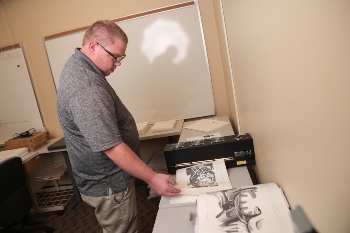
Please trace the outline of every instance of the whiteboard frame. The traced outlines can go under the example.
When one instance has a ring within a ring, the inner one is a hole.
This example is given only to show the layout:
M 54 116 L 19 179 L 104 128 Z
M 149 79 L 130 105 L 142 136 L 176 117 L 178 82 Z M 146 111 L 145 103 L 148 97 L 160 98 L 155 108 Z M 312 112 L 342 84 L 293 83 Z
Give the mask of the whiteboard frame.
M 204 81 L 210 88 L 207 87 L 202 90 L 207 90 L 206 99 L 209 95 L 211 100 L 205 99 L 209 107 L 201 108 L 205 110 L 198 110 L 198 112 L 193 114 L 185 110 L 183 116 L 177 117 L 175 119 L 187 119 L 200 117 L 207 116 L 211 116 L 216 114 L 215 100 L 214 96 L 213 87 L 208 57 L 202 22 L 198 3 L 193 1 L 189 1 L 184 3 L 172 5 L 167 7 L 160 8 L 131 15 L 111 20 L 116 23 L 117 22 L 126 22 L 132 20 L 154 15 L 170 11 L 184 8 L 189 7 L 195 7 L 197 12 L 199 25 L 199 29 L 202 42 L 204 56 L 205 58 L 205 67 L 208 77 L 204 77 L 206 81 Z M 52 76 L 57 91 L 58 86 L 59 82 L 59 76 L 56 69 L 55 76 L 50 61 L 50 57 L 46 42 L 55 39 L 79 33 L 82 33 L 87 30 L 89 26 L 84 27 L 68 31 L 45 37 L 44 38 L 44 42 Z M 173 119 L 168 116 L 171 114 L 168 114 L 167 118 L 154 119 L 150 119 L 146 118 L 141 121 L 148 121 L 152 122 Z M 126 104 L 129 109 L 130 105 Z M 117 91 L 117 92 L 119 96 L 119 92 Z M 133 116 L 135 114 L 132 112 Z M 137 117 L 134 118 L 137 120 Z
M 23 78 L 29 78 L 30 87 L 25 87 L 25 90 L 31 92 L 29 93 L 30 97 L 27 96 L 21 100 L 30 101 L 29 106 L 30 104 L 31 110 L 20 114 L 24 115 L 29 114 L 35 115 L 33 119 L 29 118 L 34 123 L 32 125 L 22 118 L 18 117 L 18 113 L 14 113 L 13 121 L 8 123 L 9 119 L 4 119 L 8 122 L 5 123 L 0 121 L 0 145 L 4 145 L 7 140 L 13 138 L 14 134 L 19 134 L 28 130 L 34 128 L 38 131 L 42 131 L 45 127 L 44 122 L 42 117 L 42 113 L 39 106 L 37 97 L 33 82 L 32 77 L 28 64 L 24 47 L 23 47 L 22 43 L 20 43 L 0 48 L 0 55 L 3 55 L 4 52 L 11 52 L 20 49 L 21 55 L 23 55 L 25 70 L 26 77 Z M 10 110 L 3 109 L 4 107 L 2 105 L 2 111 L 12 111 L 13 107 L 15 107 L 16 103 L 11 103 L 12 106 Z M 17 89 L 19 90 L 23 90 L 22 86 Z M 1 127 L 7 127 L 2 129 Z M 2 132 L 5 135 L 1 135 Z

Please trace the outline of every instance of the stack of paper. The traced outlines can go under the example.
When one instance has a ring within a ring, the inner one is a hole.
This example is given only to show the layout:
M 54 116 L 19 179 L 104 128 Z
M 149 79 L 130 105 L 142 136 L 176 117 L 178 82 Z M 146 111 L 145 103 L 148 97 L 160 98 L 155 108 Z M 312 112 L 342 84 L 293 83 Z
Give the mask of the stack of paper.
M 196 122 L 184 127 L 186 129 L 196 130 L 198 131 L 209 132 L 213 130 L 217 129 L 225 125 L 230 124 L 230 122 L 220 121 L 209 119 L 201 119 L 203 120 L 196 121 Z
M 196 233 L 204 233 L 209 232 L 213 233 L 230 232 L 258 232 L 269 233 L 273 232 L 294 233 L 293 224 L 290 217 L 290 212 L 286 203 L 285 198 L 279 187 L 273 183 L 269 183 L 252 186 L 249 186 L 211 193 L 203 194 L 199 195 L 197 202 L 197 220 Z
M 224 160 L 220 161 L 215 161 L 180 169 L 176 170 L 176 179 L 178 184 L 175 188 L 181 189 L 181 194 L 192 195 L 198 195 L 204 193 L 217 191 L 221 190 L 232 189 L 232 186 L 228 176 L 228 175 Z
M 174 129 L 174 128 L 176 124 L 176 120 L 174 118 L 173 120 L 169 120 L 165 121 L 155 122 L 151 130 L 152 132 L 156 132 L 161 131 L 170 130 Z
M 140 123 L 136 123 L 137 128 L 139 135 L 141 135 L 145 133 L 146 133 L 147 129 L 148 131 L 149 126 L 149 122 L 142 122 Z
M 211 162 L 205 163 L 198 165 L 192 166 L 185 168 L 176 170 L 176 180 L 178 185 L 174 187 L 181 190 L 181 195 L 177 197 L 172 197 L 169 204 L 174 204 L 190 202 L 195 202 L 195 201 L 199 194 L 223 190 L 232 189 L 232 186 L 228 176 L 227 170 L 224 161 L 215 161 Z
M 7 159 L 14 157 L 22 157 L 27 154 L 28 154 L 28 148 L 24 147 L 25 148 L 20 148 L 9 150 L 1 151 L 0 154 L 0 162 L 1 162 Z

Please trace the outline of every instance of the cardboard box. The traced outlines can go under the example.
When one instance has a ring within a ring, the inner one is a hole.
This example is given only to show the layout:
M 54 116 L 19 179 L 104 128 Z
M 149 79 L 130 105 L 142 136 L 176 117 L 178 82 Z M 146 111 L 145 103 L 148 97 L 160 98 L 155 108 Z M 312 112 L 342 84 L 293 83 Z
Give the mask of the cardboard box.
M 36 150 L 45 145 L 46 142 L 49 138 L 49 133 L 48 131 L 44 131 L 35 134 L 30 137 L 22 138 L 14 138 L 9 140 L 5 142 L 5 150 L 14 149 L 18 148 L 27 147 L 29 152 L 35 151 Z

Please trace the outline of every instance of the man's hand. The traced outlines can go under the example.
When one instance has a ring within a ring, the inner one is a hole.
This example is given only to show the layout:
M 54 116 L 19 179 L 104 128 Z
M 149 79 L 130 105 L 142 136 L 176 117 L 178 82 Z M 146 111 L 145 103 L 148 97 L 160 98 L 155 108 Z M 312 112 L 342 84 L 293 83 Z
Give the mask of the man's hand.
M 152 189 L 154 189 L 158 194 L 163 196 L 170 197 L 179 196 L 180 190 L 173 187 L 175 185 L 177 185 L 176 181 L 168 175 L 157 173 L 155 172 L 142 161 L 125 143 L 121 143 L 116 146 L 104 151 L 105 154 L 117 165 L 122 169 L 128 173 L 148 183 Z
M 150 185 L 150 187 L 160 195 L 167 197 L 173 197 L 178 196 L 181 191 L 181 190 L 174 188 L 173 186 L 177 185 L 177 183 L 173 178 L 168 175 L 163 174 L 159 173 L 155 173 L 157 174 L 152 178 L 148 184 Z

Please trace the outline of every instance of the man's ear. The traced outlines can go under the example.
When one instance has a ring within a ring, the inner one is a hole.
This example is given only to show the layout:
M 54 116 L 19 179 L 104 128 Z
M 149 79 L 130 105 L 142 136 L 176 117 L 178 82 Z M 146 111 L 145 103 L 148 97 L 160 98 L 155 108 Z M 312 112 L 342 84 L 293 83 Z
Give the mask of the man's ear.
M 94 60 L 94 58 L 96 54 L 96 49 L 98 45 L 96 41 L 90 41 L 92 42 L 85 43 L 82 47 L 80 51 L 88 57 L 89 59 Z
M 89 41 L 88 48 L 90 52 L 90 53 L 95 54 L 96 48 L 98 45 L 96 41 L 91 41 L 90 43 Z

